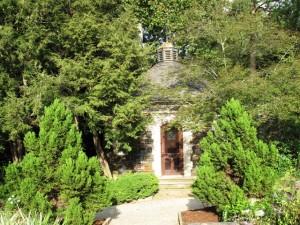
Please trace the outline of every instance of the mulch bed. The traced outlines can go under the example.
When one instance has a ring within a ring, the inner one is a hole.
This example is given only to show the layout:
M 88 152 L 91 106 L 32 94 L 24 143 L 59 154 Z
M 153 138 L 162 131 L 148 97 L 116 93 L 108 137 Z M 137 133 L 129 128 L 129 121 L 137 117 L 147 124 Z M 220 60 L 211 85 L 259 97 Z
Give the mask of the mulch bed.
M 190 210 L 181 212 L 181 216 L 183 224 L 184 225 L 186 225 L 190 223 L 205 222 L 221 222 L 219 217 L 217 213 L 216 212 L 215 207 L 210 207 L 208 208 L 196 210 Z

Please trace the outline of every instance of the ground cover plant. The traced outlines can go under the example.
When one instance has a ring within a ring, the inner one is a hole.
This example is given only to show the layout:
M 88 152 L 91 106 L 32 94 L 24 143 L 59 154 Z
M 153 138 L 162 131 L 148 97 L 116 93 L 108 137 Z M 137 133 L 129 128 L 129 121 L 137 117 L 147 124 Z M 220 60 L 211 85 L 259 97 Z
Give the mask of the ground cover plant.
M 19 210 L 15 212 L 11 212 L 5 211 L 0 210 L 0 225 L 59 225 L 59 219 L 56 219 L 54 222 L 51 217 L 51 214 L 47 214 L 45 215 L 41 213 L 31 213 L 25 214 L 20 208 Z
M 113 202 L 119 204 L 125 202 L 129 202 L 136 199 L 145 198 L 152 195 L 158 191 L 159 187 L 159 181 L 157 177 L 153 174 L 133 173 L 129 173 L 119 176 L 116 180 L 112 181 L 111 180 L 110 188 L 112 195 Z
M 223 214 L 223 219 L 227 221 L 245 222 L 246 221 L 250 222 L 255 225 L 292 225 L 300 223 L 300 177 L 296 170 L 291 170 L 286 172 L 284 176 L 277 180 L 272 190 L 269 194 L 262 199 L 252 199 L 252 201 L 248 201 L 243 205 L 237 205 L 233 208 L 227 209 L 231 211 L 236 213 L 229 213 L 225 207 Z

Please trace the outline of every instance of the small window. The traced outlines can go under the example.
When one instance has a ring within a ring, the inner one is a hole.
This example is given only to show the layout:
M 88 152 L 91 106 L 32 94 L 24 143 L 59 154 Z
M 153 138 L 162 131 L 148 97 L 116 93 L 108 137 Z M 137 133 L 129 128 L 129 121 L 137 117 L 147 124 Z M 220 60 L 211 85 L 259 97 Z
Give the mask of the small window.
M 172 60 L 172 58 L 171 51 L 169 50 L 165 50 L 165 60 Z
M 173 60 L 177 60 L 176 61 L 178 60 L 178 56 L 177 52 L 178 54 L 177 50 L 173 50 Z
M 163 52 L 161 51 L 159 52 L 158 53 L 158 60 L 159 62 L 163 61 Z
M 174 130 L 169 130 L 167 133 L 167 140 L 175 140 L 176 139 L 176 135 Z

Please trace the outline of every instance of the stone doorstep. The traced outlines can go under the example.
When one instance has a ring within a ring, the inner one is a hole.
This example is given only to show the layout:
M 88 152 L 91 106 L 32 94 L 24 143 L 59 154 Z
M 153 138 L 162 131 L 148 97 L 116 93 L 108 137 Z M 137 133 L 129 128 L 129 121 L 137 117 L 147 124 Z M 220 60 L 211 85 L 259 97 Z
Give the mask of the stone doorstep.
M 159 188 L 162 189 L 187 189 L 192 190 L 191 184 L 190 183 L 180 182 L 163 182 L 159 184 Z
M 160 189 L 153 197 L 153 199 L 160 199 L 177 198 L 181 198 L 192 197 L 192 191 L 188 189 Z
M 166 181 L 177 180 L 181 181 L 185 180 L 187 181 L 191 181 L 191 182 L 195 180 L 195 176 L 181 176 L 183 175 L 177 176 L 169 175 L 167 176 L 163 176 L 159 177 L 160 182 L 161 180 Z
M 174 177 L 170 176 L 172 177 L 161 177 L 159 180 L 159 185 L 186 185 L 191 186 L 194 181 L 194 178 L 192 177 Z
M 186 184 L 179 183 L 175 184 L 163 184 L 159 185 L 159 188 L 162 189 L 187 189 L 192 190 L 192 188 L 190 184 Z
M 159 186 L 159 190 L 155 197 L 157 198 L 180 197 L 190 197 L 192 193 L 192 190 L 191 185 L 193 181 L 194 180 L 190 178 L 176 177 L 170 177 L 172 178 L 168 178 L 160 179 Z
M 187 225 L 238 225 L 237 223 L 233 222 L 207 222 L 203 223 L 190 223 Z M 179 225 L 184 225 L 182 220 L 181 213 L 182 212 L 178 213 L 178 219 Z
M 181 184 L 189 185 L 191 186 L 193 182 L 186 180 L 167 180 L 169 181 L 164 180 L 160 180 L 159 183 L 161 185 L 170 185 L 174 184 L 172 185 Z

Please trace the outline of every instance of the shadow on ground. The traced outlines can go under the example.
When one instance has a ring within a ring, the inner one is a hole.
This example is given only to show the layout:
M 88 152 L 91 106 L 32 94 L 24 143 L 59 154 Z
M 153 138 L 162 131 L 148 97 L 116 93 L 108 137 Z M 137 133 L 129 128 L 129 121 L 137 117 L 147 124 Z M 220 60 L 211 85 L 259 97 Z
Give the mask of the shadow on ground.
M 187 204 L 186 205 L 189 211 L 190 210 L 202 209 L 204 208 L 208 206 L 200 202 L 201 201 L 195 198 L 190 198 L 192 199 L 189 199 Z
M 120 216 L 120 212 L 117 208 L 117 205 L 113 205 L 115 206 L 108 207 L 101 211 L 96 213 L 94 220 L 101 219 L 105 219 L 109 218 L 114 219 L 118 218 L 119 214 Z

